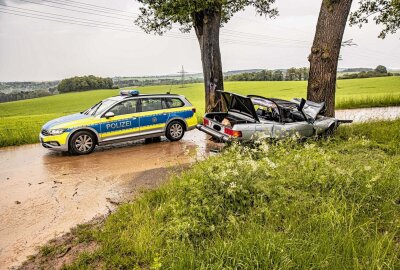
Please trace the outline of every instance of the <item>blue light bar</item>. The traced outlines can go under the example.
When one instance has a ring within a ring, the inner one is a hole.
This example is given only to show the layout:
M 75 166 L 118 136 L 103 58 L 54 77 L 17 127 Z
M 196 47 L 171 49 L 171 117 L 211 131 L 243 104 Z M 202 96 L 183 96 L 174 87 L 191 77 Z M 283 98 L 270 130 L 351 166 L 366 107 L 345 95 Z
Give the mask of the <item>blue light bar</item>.
M 137 90 L 121 90 L 120 93 L 121 96 L 137 96 L 141 93 Z

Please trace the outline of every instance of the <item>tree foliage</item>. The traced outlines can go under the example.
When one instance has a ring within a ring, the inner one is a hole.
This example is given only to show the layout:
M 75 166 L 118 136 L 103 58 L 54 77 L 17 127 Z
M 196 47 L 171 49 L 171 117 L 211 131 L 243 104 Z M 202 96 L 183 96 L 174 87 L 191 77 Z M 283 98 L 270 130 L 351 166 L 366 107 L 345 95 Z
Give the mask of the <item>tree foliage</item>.
M 249 6 L 255 7 L 256 11 L 259 15 L 264 15 L 270 17 L 275 17 L 278 13 L 277 9 L 273 7 L 275 0 L 190 0 L 137 0 L 144 5 L 140 9 L 140 13 L 141 13 L 135 22 L 139 26 L 147 33 L 155 33 L 161 35 L 172 28 L 174 24 L 179 24 L 181 32 L 186 32 L 190 31 L 194 24 L 195 18 L 197 14 L 205 11 L 210 12 L 221 13 L 221 26 L 230 20 L 233 15 Z
M 384 74 L 388 72 L 386 67 L 382 65 L 378 65 L 375 69 L 375 72 Z
M 357 25 L 361 28 L 364 23 L 368 23 L 371 18 L 375 23 L 383 26 L 383 29 L 379 35 L 379 38 L 385 38 L 387 34 L 395 34 L 400 27 L 400 0 L 359 0 L 359 8 L 354 12 L 350 13 L 350 25 Z
M 99 89 L 112 89 L 113 87 L 113 82 L 111 78 L 106 78 L 96 77 L 92 75 L 89 76 L 75 77 L 62 80 L 58 86 L 57 87 L 58 91 L 61 93 L 81 91 Z

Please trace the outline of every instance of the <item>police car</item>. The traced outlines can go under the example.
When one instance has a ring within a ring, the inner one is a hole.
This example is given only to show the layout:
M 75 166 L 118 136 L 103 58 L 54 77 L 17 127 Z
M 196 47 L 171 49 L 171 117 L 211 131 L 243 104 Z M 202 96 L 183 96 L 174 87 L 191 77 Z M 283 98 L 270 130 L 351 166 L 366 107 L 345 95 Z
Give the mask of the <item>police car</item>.
M 136 90 L 122 90 L 120 95 L 103 100 L 87 110 L 83 112 L 63 117 L 50 121 L 43 126 L 40 135 L 40 141 L 44 147 L 52 150 L 69 151 L 70 153 L 79 155 L 91 153 L 97 145 L 103 145 L 117 142 L 165 136 L 171 141 L 178 141 L 183 137 L 185 132 L 194 129 L 197 123 L 197 119 L 195 115 L 196 110 L 193 106 L 184 96 L 169 94 L 159 94 L 145 95 L 141 94 Z

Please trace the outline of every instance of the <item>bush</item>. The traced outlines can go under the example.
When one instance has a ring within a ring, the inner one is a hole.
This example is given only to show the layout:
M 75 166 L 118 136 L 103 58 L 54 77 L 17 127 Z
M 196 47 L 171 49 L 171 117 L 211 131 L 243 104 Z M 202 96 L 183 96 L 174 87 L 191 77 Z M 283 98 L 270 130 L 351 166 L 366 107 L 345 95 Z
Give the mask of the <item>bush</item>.
M 113 82 L 111 78 L 106 78 L 96 77 L 92 75 L 89 76 L 77 77 L 76 77 L 65 79 L 61 81 L 57 88 L 60 93 L 75 92 L 80 91 L 100 89 L 113 89 Z

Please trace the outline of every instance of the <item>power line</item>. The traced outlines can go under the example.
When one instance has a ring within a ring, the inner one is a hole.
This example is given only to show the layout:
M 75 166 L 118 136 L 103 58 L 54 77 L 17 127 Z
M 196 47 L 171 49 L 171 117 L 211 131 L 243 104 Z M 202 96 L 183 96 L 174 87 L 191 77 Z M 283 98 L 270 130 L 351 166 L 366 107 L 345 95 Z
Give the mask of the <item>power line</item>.
M 3 13 L 21 17 L 37 19 L 46 21 L 50 21 L 73 25 L 83 26 L 97 28 L 101 29 L 117 31 L 141 34 L 145 35 L 146 34 L 140 31 L 129 30 L 121 28 L 116 28 L 111 26 L 107 26 L 86 22 L 72 21 L 59 18 L 49 17 L 51 16 L 38 15 L 25 12 L 21 11 L 17 11 L 1 10 L 0 8 L 0 12 Z M 166 35 L 166 37 L 174 38 L 189 39 L 189 38 L 182 36 L 180 36 Z
M 100 24 L 110 24 L 110 23 L 118 26 L 122 26 L 128 28 L 133 26 L 121 24 L 95 20 L 79 18 L 77 17 L 70 16 L 59 14 L 47 12 L 39 11 L 34 10 L 30 9 L 23 8 L 5 5 L 0 3 L 0 6 L 3 6 L 3 8 L 10 9 L 18 9 L 16 10 L 12 10 L 10 11 L 28 13 L 30 12 L 48 15 L 54 15 L 56 17 L 60 17 L 67 18 L 75 20 L 86 21 L 92 22 Z M 22 12 L 24 11 L 30 11 L 28 12 Z M 21 10 L 23 11 L 18 11 Z
M 92 12 L 88 12 L 86 11 L 73 9 L 62 7 L 51 5 L 50 5 L 43 3 L 39 3 L 27 0 L 18 0 L 20 1 L 29 3 L 37 5 L 44 6 L 65 10 L 76 12 L 93 15 L 98 16 L 108 17 L 111 18 L 128 21 L 133 21 L 130 19 L 124 18 L 112 16 L 110 16 L 102 14 L 97 14 Z
M 268 38 L 271 42 L 275 41 L 276 42 L 283 42 L 287 41 L 293 43 L 302 43 L 307 42 L 307 44 L 309 44 L 307 41 L 301 40 L 288 39 L 275 37 L 261 34 L 249 33 L 232 30 L 224 28 L 221 35 L 225 35 L 233 37 L 238 37 L 246 39 L 259 39 L 257 40 L 263 39 L 262 37 Z M 112 16 L 107 16 L 103 14 L 97 14 L 92 12 L 88 12 L 80 10 L 71 9 L 63 7 L 56 6 L 33 2 L 28 0 L 18 0 L 21 1 L 26 2 L 38 5 L 46 6 L 63 10 L 65 10 L 77 12 L 94 15 L 99 16 L 104 16 L 117 19 L 132 21 L 128 19 Z M 80 9 L 84 9 L 85 10 L 86 8 L 65 4 L 66 5 L 75 7 Z M 95 9 L 88 9 L 97 12 L 107 13 L 108 12 L 93 10 Z M 55 3 L 57 2 L 49 0 L 45 0 L 46 2 Z M 64 3 L 59 3 L 57 4 L 62 4 Z M 223 33 L 226 31 L 228 33 Z M 76 2 L 78 1 L 73 1 Z
M 140 31 L 129 30 L 122 28 L 117 28 L 110 26 L 101 25 L 88 22 L 84 22 L 67 20 L 58 18 L 51 17 L 46 15 L 38 15 L 25 12 L 21 11 L 17 11 L 1 10 L 0 8 L 0 13 L 4 13 L 7 14 L 21 17 L 37 19 L 46 21 L 50 21 L 73 25 L 83 26 L 96 28 L 101 29 L 117 31 L 141 34 L 145 35 L 146 34 Z M 264 47 L 272 44 L 265 43 L 247 42 L 236 40 L 226 40 L 222 39 L 221 42 L 225 44 L 231 44 L 251 46 L 260 46 Z M 166 37 L 172 38 L 176 38 L 188 40 L 196 40 L 195 38 L 173 35 L 163 35 Z M 282 45 L 278 47 L 283 47 Z
M 123 24 L 87 19 L 47 12 L 38 11 L 30 9 L 15 7 L 11 6 L 3 7 L 8 9 L 3 9 L 3 13 L 24 17 L 23 16 L 31 18 L 44 20 L 46 19 L 52 21 L 69 24 L 100 28 L 119 31 L 144 34 L 141 30 L 133 30 L 131 26 Z M 294 47 L 301 47 L 306 48 L 298 45 L 308 45 L 308 42 L 300 40 L 294 40 L 269 36 L 260 34 L 242 32 L 228 29 L 225 28 L 221 34 L 222 40 L 221 38 L 222 43 L 229 44 L 234 44 L 252 46 L 265 46 Z M 183 37 L 180 33 L 170 32 L 164 36 L 168 37 L 172 37 L 189 40 L 196 40 L 192 37 Z M 42 5 L 42 4 L 33 2 L 26 0 L 19 0 L 22 1 Z M 87 13 L 87 12 L 80 10 L 74 10 L 72 11 Z M 63 7 L 55 7 L 64 10 L 70 10 Z M 101 16 L 91 12 L 89 14 Z M 19 9 L 17 10 L 8 10 L 11 9 Z M 226 35 L 229 38 L 225 38 Z
M 138 13 L 126 11 L 118 9 L 111 8 L 102 6 L 95 5 L 82 2 L 69 0 L 67 1 L 70 2 L 86 6 L 89 6 L 103 9 L 108 10 L 114 11 L 122 13 L 129 13 L 138 14 Z M 67 0 L 61 0 L 65 2 Z
M 46 12 L 37 11 L 29 9 L 8 6 L 3 8 L 3 13 L 19 16 L 23 17 L 24 16 L 37 19 L 54 21 L 68 24 L 72 24 L 113 30 L 142 34 L 145 34 L 139 30 L 133 30 L 130 26 L 126 25 L 107 22 L 80 18 L 69 16 Z M 241 40 L 229 39 L 222 39 L 222 42 L 226 44 L 242 44 L 250 46 L 256 46 L 275 45 L 269 41 L 255 41 L 251 42 L 248 38 L 246 41 Z M 172 37 L 189 40 L 197 40 L 192 37 L 183 36 L 178 33 L 171 32 L 164 35 L 167 37 Z M 288 44 L 283 43 L 279 43 L 279 46 L 282 47 L 287 46 Z M 289 43 L 289 47 L 293 47 L 293 44 L 290 44 Z M 20 10 L 8 10 L 11 8 Z M 4 8 L 8 8 L 5 11 Z
M 250 33 L 242 32 L 228 29 L 224 29 L 221 35 L 224 36 L 224 35 L 229 37 L 245 39 L 245 43 L 249 41 L 249 39 L 260 41 L 260 40 L 265 42 L 265 38 L 268 38 L 268 43 L 265 44 L 271 44 L 275 43 L 284 44 L 290 41 L 290 45 L 286 45 L 286 47 L 293 47 L 293 44 L 305 44 L 310 45 L 307 41 L 287 39 L 283 38 L 274 37 L 266 35 Z M 127 19 L 113 16 L 109 16 L 102 14 L 97 14 L 92 12 L 88 12 L 80 10 L 71 9 L 63 7 L 48 5 L 42 3 L 38 3 L 27 0 L 19 0 L 21 1 L 43 6 L 46 6 L 59 9 L 77 12 L 99 16 L 131 21 Z M 59 16 L 72 18 L 76 20 L 81 20 L 94 22 L 104 26 L 105 22 L 101 22 L 87 19 L 82 19 L 74 17 L 55 14 L 53 13 L 46 13 Z M 116 25 L 124 27 L 131 27 L 126 25 L 116 24 L 114 23 L 113 27 Z M 64 4 L 56 2 L 50 0 L 46 0 L 46 2 Z M 179 35 L 179 33 L 173 32 L 168 33 L 174 35 Z M 107 12 L 90 9 L 96 12 L 101 12 L 105 13 Z M 74 7 L 85 10 L 86 8 L 74 6 Z M 258 45 L 257 42 L 253 42 L 252 46 L 254 44 Z M 81 4 L 85 4 L 77 1 L 73 1 Z M 243 43 L 243 40 L 238 42 Z M 105 26 L 110 27 L 109 24 Z M 68 6 L 73 6 L 72 4 Z M 32 12 L 37 12 L 36 10 Z M 223 33 L 226 31 L 228 33 Z M 45 13 L 47 12 L 43 12 L 41 13 Z M 108 24 L 108 22 L 105 23 Z
M 70 7 L 79 8 L 83 8 L 81 7 L 76 5 L 63 2 L 58 1 L 46 0 L 42 0 L 42 1 L 55 4 L 58 5 L 66 6 Z M 109 13 L 113 14 L 113 13 L 119 16 L 128 17 L 130 18 L 131 16 L 126 15 L 118 13 L 111 11 L 103 11 L 98 9 L 94 9 L 89 7 L 85 7 L 86 11 L 87 10 L 104 13 Z M 70 2 L 72 1 L 67 1 Z

